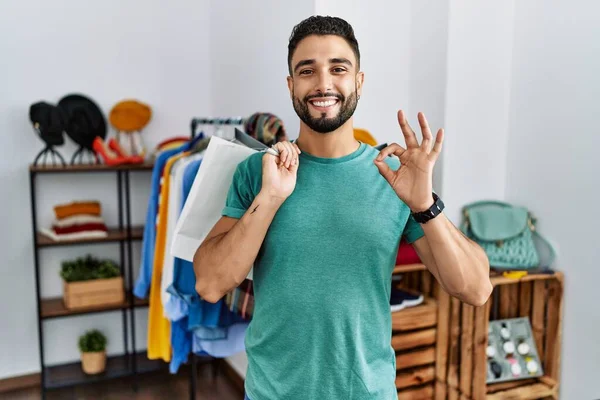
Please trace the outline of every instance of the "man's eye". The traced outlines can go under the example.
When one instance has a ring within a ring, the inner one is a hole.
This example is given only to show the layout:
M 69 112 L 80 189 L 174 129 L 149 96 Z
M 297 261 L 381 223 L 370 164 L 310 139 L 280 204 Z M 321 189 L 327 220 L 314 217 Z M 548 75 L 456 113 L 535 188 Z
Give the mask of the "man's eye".
M 339 68 L 335 68 L 332 70 L 336 73 L 342 73 L 346 71 L 344 68 L 338 67 Z
M 307 75 L 312 73 L 312 71 L 310 70 L 302 70 L 300 73 L 300 75 Z

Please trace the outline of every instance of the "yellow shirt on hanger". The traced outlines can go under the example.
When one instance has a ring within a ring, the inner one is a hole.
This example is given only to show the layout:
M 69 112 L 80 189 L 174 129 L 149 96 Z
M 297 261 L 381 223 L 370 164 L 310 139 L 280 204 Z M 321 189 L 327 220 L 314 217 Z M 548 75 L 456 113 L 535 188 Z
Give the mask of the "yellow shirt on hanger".
M 169 189 L 170 187 L 170 171 L 175 161 L 190 154 L 189 152 L 183 152 L 169 158 L 164 168 L 162 176 L 162 187 L 160 191 L 159 199 L 158 218 L 153 263 L 152 278 L 150 290 L 148 320 L 147 343 L 147 355 L 150 360 L 161 359 L 168 363 L 171 359 L 171 343 L 170 341 L 171 331 L 170 321 L 164 317 L 163 305 L 161 299 L 161 285 L 162 271 L 165 252 L 166 241 L 167 231 L 166 233 L 167 222 Z

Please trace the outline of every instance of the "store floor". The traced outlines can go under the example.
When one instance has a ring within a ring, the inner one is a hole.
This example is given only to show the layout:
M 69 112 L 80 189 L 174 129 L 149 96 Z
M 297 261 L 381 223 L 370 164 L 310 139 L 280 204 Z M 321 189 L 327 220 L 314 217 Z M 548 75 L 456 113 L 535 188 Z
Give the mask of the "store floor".
M 151 373 L 139 377 L 139 390 L 134 392 L 131 385 L 131 381 L 127 379 L 116 380 L 72 388 L 54 390 L 47 392 L 46 399 L 51 400 L 138 400 L 171 399 L 169 400 L 189 399 L 189 372 L 186 370 L 174 376 L 167 373 Z M 197 391 L 196 400 L 243 400 L 243 394 L 225 374 L 221 369 L 214 381 L 210 365 L 199 365 L 198 370 Z M 39 387 L 0 394 L 0 398 L 8 400 L 35 400 L 41 398 Z

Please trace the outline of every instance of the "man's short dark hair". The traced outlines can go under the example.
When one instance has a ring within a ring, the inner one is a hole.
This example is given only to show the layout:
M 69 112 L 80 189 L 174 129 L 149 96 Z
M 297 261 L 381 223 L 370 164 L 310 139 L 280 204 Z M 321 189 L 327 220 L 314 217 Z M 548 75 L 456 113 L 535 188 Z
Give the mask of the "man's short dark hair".
M 357 62 L 357 71 L 360 67 L 360 57 L 359 46 L 352 27 L 348 22 L 338 17 L 324 16 L 311 16 L 297 24 L 293 29 L 289 40 L 288 49 L 288 66 L 290 75 L 292 75 L 292 68 L 291 64 L 293 55 L 300 41 L 310 35 L 336 35 L 345 39 L 352 49 L 355 55 Z

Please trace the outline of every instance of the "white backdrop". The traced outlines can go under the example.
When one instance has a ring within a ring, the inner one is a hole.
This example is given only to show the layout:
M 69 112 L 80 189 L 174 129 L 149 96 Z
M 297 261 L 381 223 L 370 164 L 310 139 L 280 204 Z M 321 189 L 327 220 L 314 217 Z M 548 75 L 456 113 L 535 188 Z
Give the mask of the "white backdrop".
M 28 105 L 40 99 L 55 101 L 68 92 L 81 91 L 95 98 L 105 111 L 124 97 L 137 97 L 152 105 L 155 115 L 143 138 L 150 147 L 164 137 L 188 133 L 189 118 L 194 115 L 244 115 L 257 111 L 271 111 L 283 118 L 291 138 L 297 137 L 298 124 L 285 86 L 287 43 L 292 26 L 312 13 L 339 15 L 353 24 L 361 47 L 365 86 L 354 124 L 370 130 L 380 142 L 403 141 L 395 117 L 396 109 L 405 107 L 414 126 L 416 111 L 424 111 L 435 128 L 446 128 L 444 155 L 436 168 L 435 185 L 445 200 L 449 217 L 456 223 L 463 203 L 482 198 L 503 198 L 529 206 L 539 217 L 541 229 L 557 244 L 560 252 L 557 265 L 566 274 L 562 397 L 566 399 L 599 398 L 600 392 L 594 379 L 600 369 L 600 354 L 594 340 L 600 325 L 595 284 L 599 280 L 594 226 L 599 222 L 592 203 L 599 193 L 593 172 L 600 169 L 594 151 L 599 145 L 593 118 L 598 114 L 600 11 L 598 3 L 582 1 L 550 8 L 542 1 L 475 4 L 457 0 L 428 1 L 362 1 L 316 0 L 285 3 L 274 1 L 181 1 L 175 5 L 157 1 L 136 1 L 125 7 L 113 0 L 82 5 L 66 0 L 51 3 L 31 0 L 2 2 L 0 13 L 0 75 L 4 86 L 0 95 L 0 174 L 8 195 L 0 199 L 7 226 L 0 242 L 0 313 L 3 317 L 0 352 L 11 363 L 0 363 L 0 378 L 38 371 L 38 359 L 27 167 L 41 146 L 27 120 Z M 50 222 L 52 204 L 85 196 L 102 200 L 107 220 L 116 222 L 115 178 L 98 176 L 91 180 L 46 176 L 41 184 L 38 211 L 44 224 Z M 120 313 L 95 318 L 85 317 L 47 322 L 49 362 L 77 359 L 76 336 L 89 326 L 102 326 L 113 338 L 108 351 L 120 352 Z M 115 244 L 63 250 L 43 250 L 43 295 L 60 295 L 59 264 L 63 258 L 95 251 L 116 257 L 119 249 Z M 134 222 L 142 222 L 145 214 L 149 175 L 141 175 L 134 181 Z M 144 310 L 139 311 L 138 344 L 145 346 Z M 243 375 L 246 363 L 243 353 L 229 359 Z M 74 146 L 60 150 L 70 156 Z

